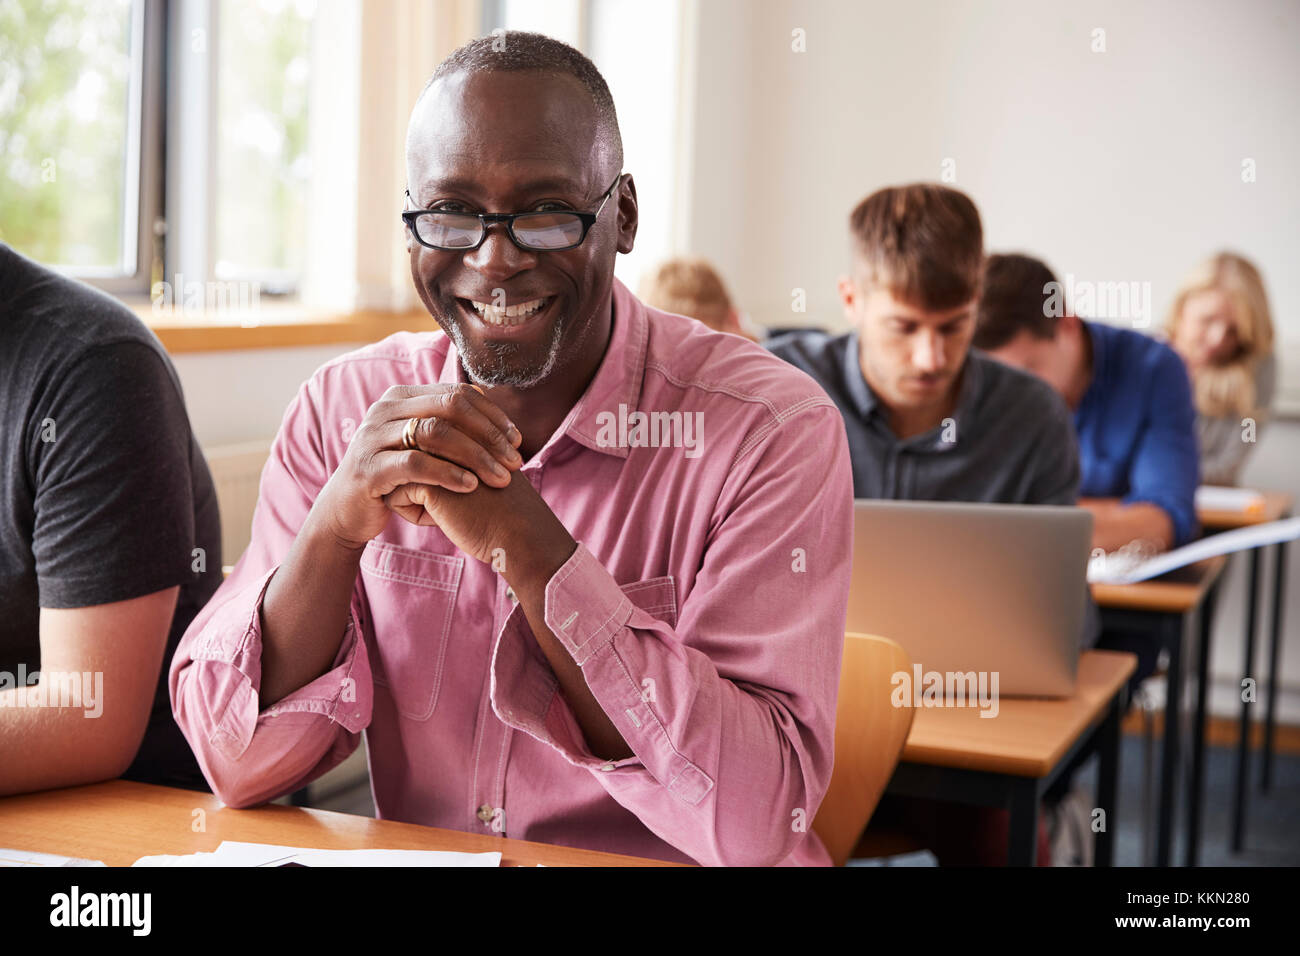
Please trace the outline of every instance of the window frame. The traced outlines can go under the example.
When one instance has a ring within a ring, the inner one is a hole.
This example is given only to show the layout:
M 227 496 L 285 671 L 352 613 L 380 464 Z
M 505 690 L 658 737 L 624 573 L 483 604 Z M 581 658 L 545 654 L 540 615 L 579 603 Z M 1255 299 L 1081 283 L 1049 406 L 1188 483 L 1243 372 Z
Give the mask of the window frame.
M 164 197 L 163 169 L 165 144 L 162 118 L 166 61 L 165 37 L 166 7 L 164 0 L 134 0 L 131 5 L 130 49 L 131 71 L 128 83 L 123 192 L 122 215 L 122 259 L 116 267 L 96 268 L 56 265 L 61 272 L 124 300 L 148 298 L 156 267 L 161 267 L 160 246 L 155 241 L 157 224 L 162 221 Z

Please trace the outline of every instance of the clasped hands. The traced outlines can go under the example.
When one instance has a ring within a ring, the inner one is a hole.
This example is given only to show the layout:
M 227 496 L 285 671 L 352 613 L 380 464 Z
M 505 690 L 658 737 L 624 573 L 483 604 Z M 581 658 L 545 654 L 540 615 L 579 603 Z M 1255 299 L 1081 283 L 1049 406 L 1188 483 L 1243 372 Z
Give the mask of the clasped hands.
M 519 589 L 515 573 L 538 567 L 553 572 L 574 550 L 577 544 L 528 480 L 520 473 L 522 434 L 502 410 L 474 385 L 439 384 L 418 386 L 394 385 L 367 411 L 339 465 L 312 510 L 342 545 L 358 550 L 383 531 L 393 513 L 414 525 L 438 527 L 461 551 L 485 563 L 504 555 L 503 574 Z

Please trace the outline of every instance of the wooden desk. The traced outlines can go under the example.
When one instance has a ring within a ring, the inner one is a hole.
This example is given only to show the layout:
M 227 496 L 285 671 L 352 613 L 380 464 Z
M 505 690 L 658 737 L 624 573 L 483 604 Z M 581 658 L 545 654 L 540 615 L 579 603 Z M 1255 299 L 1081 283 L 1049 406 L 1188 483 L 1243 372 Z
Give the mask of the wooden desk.
M 1100 607 L 1177 614 L 1185 614 L 1195 610 L 1206 598 L 1215 586 L 1226 563 L 1226 556 L 1217 556 L 1145 581 L 1129 584 L 1109 584 L 1095 583 L 1090 586 L 1093 598 Z
M 1075 695 L 1067 699 L 1000 698 L 997 717 L 982 718 L 977 707 L 918 707 L 898 767 L 888 786 L 889 794 L 1010 808 L 1008 862 L 1012 865 L 1033 865 L 1036 857 L 1039 802 L 1043 793 L 1072 758 L 1096 739 L 1101 757 L 1098 805 L 1107 811 L 1106 829 L 1097 835 L 1097 866 L 1110 866 L 1113 859 L 1121 702 L 1125 685 L 1138 664 L 1133 654 L 1092 649 L 1081 654 Z
M 1272 609 L 1269 651 L 1269 675 L 1260 786 L 1262 791 L 1270 789 L 1276 720 L 1277 680 L 1280 664 L 1281 628 L 1287 548 L 1285 542 L 1275 545 L 1274 573 L 1271 599 Z M 1263 505 L 1258 511 L 1246 513 L 1232 511 L 1198 510 L 1198 518 L 1205 532 L 1219 532 L 1282 519 L 1290 515 L 1293 505 L 1292 495 L 1282 492 L 1262 491 Z M 1244 843 L 1250 739 L 1250 704 L 1244 701 L 1241 708 L 1233 810 L 1232 850 L 1239 853 Z M 1250 550 L 1249 593 L 1247 601 L 1242 677 L 1253 677 L 1255 642 L 1258 616 L 1260 548 Z
M 407 849 L 502 853 L 502 866 L 670 866 L 679 864 L 389 821 L 329 811 L 274 805 L 242 810 L 226 808 L 211 794 L 117 780 L 93 785 L 0 798 L 0 846 L 102 861 L 110 866 L 128 866 L 143 856 L 214 851 L 223 840 L 333 849 Z M 196 808 L 204 811 L 205 832 L 193 832 Z
M 1217 556 L 1146 581 L 1126 585 L 1092 584 L 1092 595 L 1101 610 L 1103 625 L 1149 630 L 1168 654 L 1166 706 L 1162 746 L 1159 815 L 1154 856 L 1156 865 L 1168 867 L 1171 858 L 1181 738 L 1184 646 L 1188 620 L 1199 618 L 1198 647 L 1195 663 L 1197 676 L 1191 778 L 1187 822 L 1187 864 L 1194 865 L 1199 843 L 1204 776 L 1204 751 L 1208 674 L 1214 604 L 1226 557 Z

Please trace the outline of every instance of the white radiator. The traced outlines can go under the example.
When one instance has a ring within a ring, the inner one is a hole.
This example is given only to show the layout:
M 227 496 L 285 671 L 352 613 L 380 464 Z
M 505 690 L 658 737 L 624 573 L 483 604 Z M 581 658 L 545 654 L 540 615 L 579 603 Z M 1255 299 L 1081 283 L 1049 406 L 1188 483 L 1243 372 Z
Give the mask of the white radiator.
M 261 472 L 269 454 L 271 440 L 268 439 L 203 449 L 214 482 L 220 511 L 223 565 L 233 566 L 246 548 L 250 539 L 252 517 L 257 500 Z

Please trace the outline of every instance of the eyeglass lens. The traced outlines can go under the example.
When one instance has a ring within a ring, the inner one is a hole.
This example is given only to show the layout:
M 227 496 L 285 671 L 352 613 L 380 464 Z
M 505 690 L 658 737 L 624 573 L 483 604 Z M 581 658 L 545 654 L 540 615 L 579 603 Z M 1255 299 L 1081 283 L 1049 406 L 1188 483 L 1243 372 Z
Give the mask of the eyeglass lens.
M 565 213 L 532 213 L 515 218 L 513 229 L 515 237 L 522 246 L 539 250 L 560 249 L 577 245 L 583 237 L 583 222 L 576 215 Z M 431 245 L 449 249 L 469 248 L 477 245 L 482 235 L 483 225 L 477 217 L 451 213 L 434 212 L 421 215 L 416 219 L 420 238 Z

